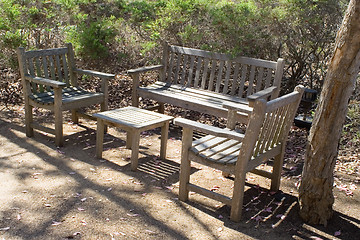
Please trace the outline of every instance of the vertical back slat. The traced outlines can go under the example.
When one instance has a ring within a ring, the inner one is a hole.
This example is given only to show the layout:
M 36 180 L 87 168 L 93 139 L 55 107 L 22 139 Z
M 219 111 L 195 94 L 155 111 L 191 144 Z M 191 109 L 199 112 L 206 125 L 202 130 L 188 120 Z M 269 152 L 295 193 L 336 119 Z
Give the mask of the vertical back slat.
M 44 75 L 45 78 L 49 78 L 49 73 L 47 61 L 47 59 L 44 55 L 44 57 L 42 57 L 42 63 L 43 67 Z M 47 86 L 46 88 L 48 92 L 49 91 L 51 90 L 50 87 L 51 86 Z
M 217 75 L 218 73 L 216 84 L 215 92 L 220 92 L 221 85 L 223 76 L 222 77 L 223 73 L 224 65 L 224 61 L 220 61 L 219 69 Z
M 255 67 L 253 64 L 250 69 L 249 81 L 248 82 L 247 95 L 245 96 L 248 96 L 252 94 L 253 90 L 254 81 L 255 75 Z
M 182 66 L 181 80 L 180 83 L 182 86 L 185 86 L 185 82 L 187 69 L 188 55 L 184 55 Z
M 44 76 L 42 75 L 42 71 L 41 66 L 40 59 L 41 58 L 37 57 L 36 56 L 35 61 L 36 75 L 40 77 Z M 40 92 L 44 92 L 44 86 L 41 84 L 38 85 L 39 91 Z
M 55 60 L 56 66 L 58 77 L 58 81 L 63 82 L 63 78 L 61 68 L 62 70 L 61 65 L 59 55 L 55 55 Z
M 193 85 L 192 82 L 193 78 L 194 66 L 195 56 L 191 56 L 190 59 L 190 63 L 188 75 L 187 86 L 190 87 Z
M 257 92 L 263 89 L 265 84 L 263 80 L 264 68 L 262 67 L 260 67 L 258 71 L 258 74 L 256 84 L 256 92 Z
M 69 78 L 68 65 L 67 67 L 66 55 L 64 54 L 62 55 L 61 55 L 63 66 L 64 76 L 65 82 L 68 87 L 70 86 Z
M 226 73 L 224 83 L 224 87 L 222 92 L 225 94 L 227 94 L 229 86 L 230 72 L 231 74 L 232 68 L 232 62 L 230 61 L 227 62 Z
M 176 54 L 176 68 L 174 78 L 174 83 L 178 83 L 179 72 L 180 70 L 181 56 L 180 54 Z
M 242 68 L 241 79 L 238 91 L 238 96 L 240 97 L 244 97 L 244 88 L 246 80 L 248 69 L 247 71 L 248 67 L 247 65 L 242 65 Z
M 213 89 L 214 81 L 215 74 L 217 63 L 217 61 L 216 60 L 212 60 L 211 69 L 210 78 L 208 84 L 208 88 L 206 88 L 210 91 L 214 90 Z
M 194 87 L 197 88 L 199 87 L 199 79 L 202 63 L 202 59 L 204 58 L 198 57 L 197 60 L 196 70 L 194 82 Z
M 234 68 L 234 72 L 232 85 L 230 95 L 235 95 L 236 90 L 239 84 L 239 80 L 238 79 L 239 75 L 239 71 L 240 65 L 239 63 L 236 63 Z
M 50 71 L 51 77 L 53 80 L 56 80 L 55 68 L 53 56 L 49 56 L 50 67 Z
M 34 69 L 33 58 L 29 58 L 28 61 L 28 66 L 29 72 L 31 76 L 36 76 L 35 73 Z M 35 93 L 37 92 L 37 84 L 33 82 L 31 84 L 32 92 Z
M 206 85 L 206 82 L 208 73 L 209 59 L 207 58 L 205 58 L 204 65 L 204 69 L 202 77 L 201 88 L 201 89 L 205 89 Z
M 268 68 L 267 69 L 267 73 L 266 77 L 265 88 L 266 88 L 270 87 L 272 76 L 272 69 Z
M 173 70 L 174 64 L 174 57 L 175 57 L 173 52 L 171 52 L 169 59 L 169 66 L 167 76 L 167 81 L 165 81 L 171 83 L 173 82 L 172 77 Z

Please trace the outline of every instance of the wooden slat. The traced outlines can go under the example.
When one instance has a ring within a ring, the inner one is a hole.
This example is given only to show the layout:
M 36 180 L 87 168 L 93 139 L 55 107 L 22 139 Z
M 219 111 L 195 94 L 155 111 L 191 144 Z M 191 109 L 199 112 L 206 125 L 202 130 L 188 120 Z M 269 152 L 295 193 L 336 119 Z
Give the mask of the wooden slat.
M 188 74 L 188 78 L 186 86 L 188 87 L 195 86 L 192 83 L 193 78 L 194 66 L 195 56 L 191 56 L 190 59 L 190 65 Z
M 229 86 L 230 75 L 232 68 L 232 63 L 229 61 L 228 60 L 226 67 L 226 73 L 224 83 L 224 87 L 222 91 L 222 93 L 227 94 Z
M 182 56 L 178 54 L 177 56 L 176 54 L 176 69 L 175 71 L 173 83 L 179 84 L 177 83 L 179 83 L 178 79 L 179 75 L 180 67 Z
M 255 79 L 255 67 L 253 64 L 250 68 L 250 72 L 248 84 L 248 87 L 246 91 L 247 92 L 246 96 L 248 96 L 252 94 L 253 92 L 254 83 Z
M 210 77 L 208 82 L 208 86 L 207 90 L 212 91 L 213 91 L 214 82 L 215 74 L 216 70 L 217 62 L 216 60 L 212 60 L 211 66 L 211 70 Z
M 61 55 L 63 67 L 64 75 L 65 82 L 69 88 L 70 85 L 70 81 L 69 76 L 68 65 L 66 59 L 66 55 L 64 54 L 62 55 Z
M 233 79 L 232 86 L 231 90 L 230 95 L 233 96 L 235 95 L 236 89 L 239 85 L 239 79 L 238 81 L 239 74 L 240 64 L 238 63 L 235 64 Z
M 197 62 L 195 77 L 194 83 L 194 87 L 197 88 L 199 87 L 199 78 L 201 69 L 202 63 L 203 58 L 198 57 Z
M 246 78 L 248 66 L 246 65 L 242 65 L 242 69 L 241 78 L 238 91 L 238 96 L 241 97 L 247 96 L 248 95 L 244 94 L 244 89 Z
M 263 69 L 262 67 L 258 69 L 258 74 L 256 78 L 256 91 L 254 92 L 257 92 L 263 89 L 264 89 L 265 85 L 264 80 L 263 82 L 264 67 Z
M 221 84 L 222 82 L 222 78 L 224 66 L 224 61 L 220 61 L 219 70 L 218 68 L 217 77 L 215 91 L 215 92 L 219 93 L 220 91 Z
M 267 74 L 265 82 L 265 88 L 266 88 L 270 87 L 272 76 L 272 69 L 268 68 L 267 69 Z
M 229 206 L 231 206 L 231 198 L 228 197 L 215 192 L 213 192 L 204 188 L 198 186 L 190 183 L 187 186 L 189 190 L 200 194 L 207 197 L 224 203 Z
M 63 82 L 64 81 L 61 70 L 62 68 L 60 62 L 60 60 L 59 55 L 55 55 L 55 61 L 58 78 L 58 82 L 59 81 Z
M 191 148 L 191 151 L 198 154 L 199 153 L 213 147 L 226 141 L 226 138 L 222 137 L 216 137 L 218 138 L 214 138 L 207 140 L 209 141 L 203 142 L 201 143 L 196 146 Z
M 58 54 L 66 54 L 68 50 L 67 48 L 54 48 L 56 49 L 51 49 L 37 50 L 29 51 L 25 52 L 25 57 L 28 58 L 32 58 L 46 56 L 50 56 Z
M 183 86 L 185 86 L 185 81 L 187 69 L 188 56 L 186 54 L 183 59 L 182 66 L 181 65 L 182 69 L 181 78 L 180 84 Z
M 48 68 L 47 59 L 44 55 L 44 57 L 42 57 L 42 62 L 44 73 L 44 77 L 48 79 L 49 79 L 49 75 Z M 48 86 L 46 87 L 47 91 L 50 91 L 50 86 Z
M 172 76 L 173 70 L 173 66 L 175 59 L 174 61 L 175 56 L 173 55 L 175 55 L 172 51 L 169 58 L 169 65 L 167 75 L 166 82 L 172 83 Z M 166 69 L 165 70 L 166 72 Z
M 204 65 L 204 70 L 202 75 L 201 88 L 201 89 L 205 89 L 206 85 L 207 78 L 208 74 L 209 61 L 211 61 L 207 58 L 205 58 Z
M 49 56 L 48 59 L 49 57 L 50 67 L 49 65 L 50 69 L 51 79 L 56 80 L 55 67 L 53 56 Z

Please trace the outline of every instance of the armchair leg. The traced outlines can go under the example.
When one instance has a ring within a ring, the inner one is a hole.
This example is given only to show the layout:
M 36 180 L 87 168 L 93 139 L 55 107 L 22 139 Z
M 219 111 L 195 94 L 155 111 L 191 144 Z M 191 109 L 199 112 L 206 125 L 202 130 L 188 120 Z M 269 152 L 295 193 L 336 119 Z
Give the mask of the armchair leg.
M 60 88 L 56 88 L 55 90 L 54 88 L 55 97 L 54 101 L 54 105 L 55 125 L 55 142 L 56 146 L 60 147 L 63 146 L 63 121 L 62 110 L 61 103 L 62 105 L 61 98 L 61 90 Z
M 189 191 L 187 186 L 190 180 L 190 176 L 191 166 L 189 158 L 189 148 L 191 147 L 192 141 L 192 130 L 188 128 L 183 128 L 182 150 L 181 155 L 180 179 L 179 180 L 180 184 L 179 185 L 179 199 L 182 201 L 187 201 L 188 197 Z
M 63 146 L 63 128 L 62 111 L 60 110 L 55 110 L 55 142 L 56 146 L 61 147 Z
M 274 164 L 272 173 L 271 184 L 270 190 L 275 192 L 279 190 L 280 186 L 281 177 L 281 173 L 283 164 L 283 158 L 284 154 L 282 153 L 274 157 Z
M 102 102 L 100 106 L 100 111 L 103 112 L 108 110 L 108 106 L 107 101 L 103 102 Z M 104 133 L 107 133 L 108 129 L 108 127 L 105 123 L 104 128 Z
M 33 137 L 34 133 L 33 128 L 32 129 L 31 125 L 33 121 L 33 112 L 32 114 L 33 107 L 30 105 L 26 103 L 25 106 L 25 119 L 26 135 L 28 137 Z
M 243 201 L 245 185 L 246 173 L 244 170 L 240 170 L 235 173 L 234 187 L 231 205 L 230 221 L 239 222 L 241 218 L 242 214 Z M 245 169 L 245 166 L 242 166 L 243 169 Z M 241 164 L 244 165 L 244 164 L 245 163 Z

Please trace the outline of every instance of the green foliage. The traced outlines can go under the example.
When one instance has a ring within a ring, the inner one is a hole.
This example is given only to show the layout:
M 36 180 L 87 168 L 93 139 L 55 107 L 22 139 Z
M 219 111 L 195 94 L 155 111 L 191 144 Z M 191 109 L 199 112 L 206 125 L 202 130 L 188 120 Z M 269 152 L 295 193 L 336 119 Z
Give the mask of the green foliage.
M 74 44 L 75 51 L 85 57 L 89 57 L 93 59 L 101 58 L 109 56 L 109 50 L 108 45 L 114 41 L 116 35 L 115 20 L 113 17 L 104 19 L 92 21 L 88 23 L 87 22 L 81 23 L 75 27 L 68 29 L 68 40 Z
M 294 85 L 301 83 L 310 88 L 320 89 L 327 69 L 327 62 L 331 56 L 336 32 L 348 1 L 344 0 L 229 0 L 53 0 L 1 0 L 0 5 L 0 47 L 7 53 L 2 56 L 14 56 L 15 50 L 20 45 L 32 48 L 39 48 L 59 46 L 66 41 L 72 41 L 76 50 L 82 57 L 100 59 L 109 56 L 118 56 L 117 60 L 124 64 L 135 65 L 155 62 L 161 55 L 162 42 L 228 53 L 276 60 L 279 56 L 287 60 L 286 80 L 282 90 L 292 89 Z

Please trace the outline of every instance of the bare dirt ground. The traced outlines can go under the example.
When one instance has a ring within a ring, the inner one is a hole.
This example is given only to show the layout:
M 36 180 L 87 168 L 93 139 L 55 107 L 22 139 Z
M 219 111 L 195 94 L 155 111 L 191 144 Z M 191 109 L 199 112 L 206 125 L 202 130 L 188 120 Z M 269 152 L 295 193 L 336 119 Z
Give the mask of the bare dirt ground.
M 269 181 L 251 175 L 247 176 L 248 183 L 245 195 L 243 217 L 241 223 L 234 223 L 229 220 L 229 208 L 219 203 L 196 194 L 191 194 L 189 202 L 178 201 L 178 182 L 181 140 L 181 130 L 171 126 L 167 160 L 159 160 L 159 130 L 149 131 L 142 134 L 140 146 L 139 169 L 135 172 L 130 171 L 130 150 L 125 148 L 125 132 L 111 127 L 105 137 L 103 159 L 97 159 L 95 155 L 96 125 L 94 121 L 82 121 L 81 126 L 68 123 L 64 125 L 66 144 L 61 148 L 55 148 L 53 136 L 35 131 L 35 138 L 27 138 L 24 133 L 23 106 L 19 105 L 11 108 L 0 107 L 0 239 L 360 239 L 360 198 L 358 169 L 353 173 L 337 171 L 334 190 L 335 198 L 334 215 L 327 226 L 312 226 L 304 223 L 298 215 L 297 184 L 301 174 L 302 158 L 306 134 L 298 129 L 293 129 L 287 151 L 280 193 L 272 193 L 268 191 Z M 233 180 L 222 177 L 221 173 L 194 163 L 192 170 L 192 181 L 201 181 L 210 189 L 223 193 L 232 193 Z M 340 169 L 347 166 L 336 166 Z M 358 154 L 354 158 L 358 162 Z

